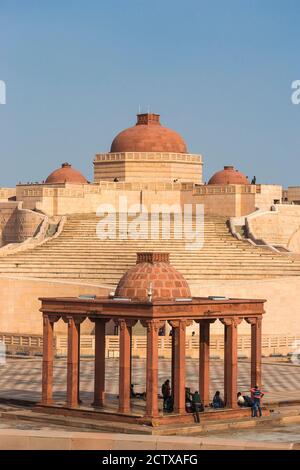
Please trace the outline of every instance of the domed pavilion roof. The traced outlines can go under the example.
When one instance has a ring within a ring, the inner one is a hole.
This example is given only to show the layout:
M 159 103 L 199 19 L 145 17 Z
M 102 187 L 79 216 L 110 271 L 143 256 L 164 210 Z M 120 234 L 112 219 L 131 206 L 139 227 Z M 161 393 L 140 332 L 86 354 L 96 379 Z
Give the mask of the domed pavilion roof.
M 142 253 L 137 253 L 137 260 L 136 265 L 127 271 L 120 280 L 115 292 L 115 298 L 124 298 L 141 301 L 172 300 L 179 298 L 191 298 L 191 294 L 190 289 L 186 280 L 169 262 L 169 253 L 147 252 Z

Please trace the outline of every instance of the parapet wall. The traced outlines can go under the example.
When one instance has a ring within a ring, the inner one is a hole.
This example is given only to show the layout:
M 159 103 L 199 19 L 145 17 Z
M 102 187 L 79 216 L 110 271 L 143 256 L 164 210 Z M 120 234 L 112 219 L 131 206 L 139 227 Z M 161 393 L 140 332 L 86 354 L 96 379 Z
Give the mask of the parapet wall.
M 281 187 L 264 185 L 225 185 L 221 186 L 211 185 L 197 185 L 192 182 L 181 183 L 177 182 L 161 182 L 157 181 L 149 182 L 116 182 L 102 181 L 94 184 L 70 184 L 50 185 L 42 184 L 17 186 L 17 201 L 23 201 L 23 207 L 31 210 L 36 209 L 50 216 L 78 213 L 95 213 L 101 204 L 110 204 L 119 210 L 119 197 L 126 197 L 128 206 L 135 204 L 139 205 L 144 204 L 149 212 L 154 204 L 182 205 L 187 204 L 202 204 L 206 214 L 230 217 L 238 217 L 252 213 L 257 207 L 269 210 L 281 191 Z

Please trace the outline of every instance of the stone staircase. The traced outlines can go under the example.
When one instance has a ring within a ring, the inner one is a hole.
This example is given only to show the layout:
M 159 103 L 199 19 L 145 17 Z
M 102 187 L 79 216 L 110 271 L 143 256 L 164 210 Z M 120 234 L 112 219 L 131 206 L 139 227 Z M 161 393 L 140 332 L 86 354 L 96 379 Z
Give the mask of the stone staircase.
M 174 223 L 171 223 L 172 238 L 168 240 L 162 240 L 161 232 L 158 240 L 133 240 L 129 238 L 125 240 L 100 240 L 96 234 L 96 228 L 100 219 L 94 214 L 75 214 L 68 217 L 62 232 L 59 236 L 31 250 L 5 256 L 0 258 L 0 276 L 29 277 L 87 283 L 115 287 L 122 274 L 135 263 L 137 251 L 163 251 L 170 252 L 170 261 L 186 278 L 191 283 L 203 280 L 240 279 L 258 279 L 300 275 L 300 261 L 292 257 L 269 251 L 265 248 L 253 246 L 246 242 L 235 239 L 229 232 L 225 218 L 214 216 L 206 216 L 204 227 L 204 248 L 191 251 L 186 249 L 186 239 L 176 240 L 173 233 Z M 123 228 L 122 224 L 118 224 L 117 231 Z

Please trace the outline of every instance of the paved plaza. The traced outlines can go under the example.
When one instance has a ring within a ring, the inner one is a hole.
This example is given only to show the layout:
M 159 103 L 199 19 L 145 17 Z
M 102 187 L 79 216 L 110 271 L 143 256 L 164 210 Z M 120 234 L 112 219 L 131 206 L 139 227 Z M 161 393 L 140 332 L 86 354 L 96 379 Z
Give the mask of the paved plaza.
M 41 373 L 42 359 L 8 359 L 6 364 L 0 365 L 0 397 L 17 399 L 40 400 L 41 396 Z M 284 400 L 300 400 L 300 366 L 286 363 L 263 363 L 263 390 L 265 394 L 265 402 Z M 94 364 L 92 360 L 82 359 L 80 367 L 81 371 L 80 378 L 80 395 L 83 403 L 89 404 L 93 401 L 94 369 Z M 55 361 L 54 376 L 54 398 L 59 401 L 64 401 L 66 396 L 66 359 L 59 359 Z M 106 392 L 115 396 L 118 392 L 118 359 L 111 358 L 106 360 Z M 132 381 L 137 392 L 145 391 L 145 375 L 146 365 L 144 359 L 133 359 Z M 213 360 L 211 364 L 211 375 L 210 392 L 212 396 L 215 391 L 220 390 L 223 394 L 223 361 Z M 250 382 L 250 363 L 246 361 L 239 361 L 238 390 L 249 394 Z M 186 386 L 191 387 L 192 391 L 198 389 L 198 360 L 187 359 L 187 368 Z M 170 361 L 166 359 L 159 359 L 159 385 L 170 376 Z

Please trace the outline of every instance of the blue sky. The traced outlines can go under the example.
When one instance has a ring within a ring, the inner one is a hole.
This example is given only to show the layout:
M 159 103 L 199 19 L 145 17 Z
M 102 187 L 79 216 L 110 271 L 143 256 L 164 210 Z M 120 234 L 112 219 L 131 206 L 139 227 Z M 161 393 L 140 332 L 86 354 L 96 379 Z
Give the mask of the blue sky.
M 0 155 L 1 161 L 0 186 L 11 186 L 18 182 L 41 181 L 64 161 L 69 161 L 91 180 L 94 153 L 107 151 L 115 134 L 134 123 L 139 104 L 161 114 L 162 123 L 180 132 L 186 141 L 190 152 L 203 154 L 205 179 L 225 164 L 232 164 L 251 177 L 256 174 L 258 182 L 300 186 L 300 107 L 291 103 L 291 82 L 300 78 L 300 2 L 296 0 L 144 0 L 43 0 L 0 0 L 0 79 L 7 83 L 7 105 L 0 105 Z

